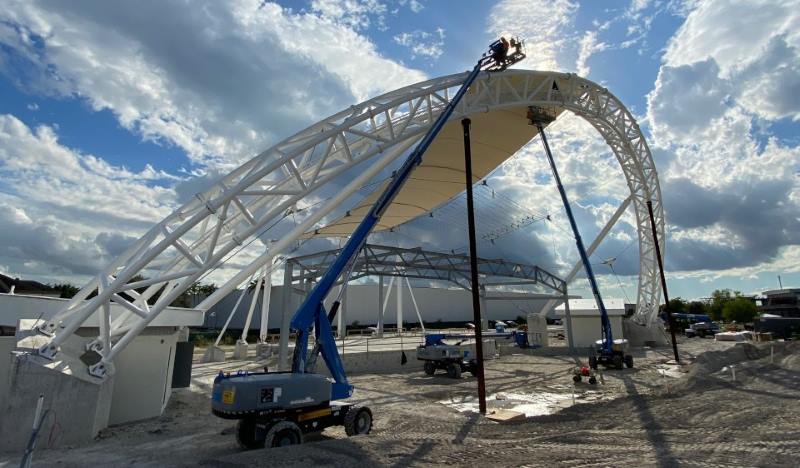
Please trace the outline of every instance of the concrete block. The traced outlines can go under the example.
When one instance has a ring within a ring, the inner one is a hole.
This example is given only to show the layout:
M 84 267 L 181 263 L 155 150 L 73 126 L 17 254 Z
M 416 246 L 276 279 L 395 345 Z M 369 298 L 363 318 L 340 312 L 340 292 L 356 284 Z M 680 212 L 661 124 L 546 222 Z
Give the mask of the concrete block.
M 49 438 L 51 447 L 61 447 L 88 443 L 98 435 L 99 431 L 108 426 L 114 377 L 99 379 L 88 374 L 87 367 L 77 356 L 83 355 L 84 340 L 77 337 L 71 337 L 63 346 L 53 362 L 30 353 L 33 349 L 44 343 L 47 338 L 31 331 L 36 320 L 21 320 L 17 329 L 17 347 L 12 357 L 7 377 L 8 385 L 8 397 L 0 407 L 0 451 L 17 451 L 22 450 L 30 434 L 36 403 L 40 394 L 44 395 L 44 409 L 49 410 L 51 414 L 43 421 L 42 432 Z
M 225 362 L 226 358 L 226 354 L 224 350 L 216 346 L 211 346 L 206 349 L 203 356 L 202 362 L 206 363 L 213 362 Z
M 278 347 L 272 344 L 266 343 L 256 343 L 256 356 L 259 358 L 268 358 L 275 354 L 278 349 Z
M 234 352 L 234 359 L 238 360 L 242 360 L 248 357 L 249 346 L 247 342 L 242 340 L 236 341 Z

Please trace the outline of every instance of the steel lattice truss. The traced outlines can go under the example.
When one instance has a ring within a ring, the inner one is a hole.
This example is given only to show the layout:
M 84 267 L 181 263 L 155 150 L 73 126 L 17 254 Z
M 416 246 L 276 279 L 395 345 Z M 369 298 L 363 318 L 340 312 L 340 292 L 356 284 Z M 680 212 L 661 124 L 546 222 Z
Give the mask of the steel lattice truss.
M 92 374 L 101 377 L 107 374 L 114 359 L 169 304 L 207 272 L 219 266 L 224 257 L 255 236 L 287 210 L 352 167 L 359 166 L 361 174 L 296 226 L 294 230 L 250 263 L 198 307 L 209 308 L 288 247 L 303 234 L 412 146 L 428 129 L 466 77 L 466 73 L 447 76 L 408 86 L 358 104 L 327 118 L 273 146 L 216 181 L 214 185 L 161 221 L 84 287 L 58 314 L 38 328 L 52 338 L 38 350 L 41 355 L 53 359 L 62 345 L 92 314 L 99 314 L 100 333 L 87 347 L 99 353 L 103 360 L 89 368 Z M 660 296 L 657 279 L 657 266 L 645 202 L 652 200 L 660 239 L 664 236 L 664 217 L 655 165 L 637 123 L 620 101 L 603 87 L 571 74 L 509 69 L 503 73 L 483 74 L 458 106 L 451 119 L 508 107 L 529 106 L 564 108 L 586 119 L 601 133 L 617 157 L 628 184 L 638 224 L 640 263 L 637 321 L 648 325 L 655 316 Z M 111 317 L 109 304 L 113 302 L 126 308 L 121 316 Z M 158 293 L 158 300 L 151 305 L 147 301 Z M 140 273 L 149 279 L 132 281 Z M 85 300 L 95 290 L 98 295 Z
M 470 269 L 470 256 L 464 255 L 427 251 L 420 248 L 402 248 L 370 244 L 366 244 L 353 264 L 349 281 L 368 276 L 402 276 L 411 278 L 450 281 L 467 290 L 471 290 Z M 539 284 L 555 291 L 561 295 L 567 295 L 567 286 L 565 281 L 537 266 L 510 262 L 500 259 L 490 259 L 478 258 L 478 273 L 485 278 L 512 278 L 523 280 L 513 284 Z M 292 282 L 298 281 L 315 280 L 324 274 L 339 254 L 340 250 L 336 249 L 288 259 L 287 262 L 297 266 L 290 268 Z

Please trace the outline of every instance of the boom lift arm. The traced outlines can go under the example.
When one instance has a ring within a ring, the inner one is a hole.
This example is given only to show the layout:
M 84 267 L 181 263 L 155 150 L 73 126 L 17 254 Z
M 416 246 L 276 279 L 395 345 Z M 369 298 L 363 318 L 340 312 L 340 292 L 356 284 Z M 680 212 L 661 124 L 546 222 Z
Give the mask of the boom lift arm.
M 372 414 L 369 408 L 341 402 L 332 403 L 352 396 L 353 388 L 348 382 L 335 342 L 331 324 L 340 305 L 338 297 L 327 314 L 323 302 L 340 276 L 346 284 L 354 258 L 362 248 L 370 233 L 416 167 L 422 162 L 422 157 L 481 71 L 500 71 L 525 57 L 520 42 L 514 41 L 515 51 L 509 55 L 509 43 L 501 40 L 492 44 L 489 51 L 482 56 L 460 88 L 410 155 L 393 176 L 389 184 L 354 232 L 333 263 L 293 316 L 289 326 L 297 335 L 291 372 L 240 372 L 234 375 L 221 373 L 215 379 L 212 392 L 212 412 L 219 417 L 238 420 L 236 432 L 238 443 L 245 449 L 303 443 L 303 434 L 336 425 L 344 426 L 348 435 L 368 434 L 372 426 Z M 321 354 L 333 378 L 333 383 L 324 375 L 313 373 L 317 354 Z M 309 336 L 313 327 L 316 337 L 316 344 L 310 357 L 308 352 Z
M 603 364 L 613 364 L 619 368 L 623 362 L 630 363 L 629 367 L 632 367 L 632 358 L 625 355 L 623 349 L 615 349 L 610 320 L 604 303 L 578 228 L 565 190 L 562 183 L 549 146 L 544 129 L 545 125 L 551 122 L 554 118 L 547 110 L 535 107 L 529 107 L 528 118 L 531 124 L 537 128 L 566 212 L 574 235 L 577 248 L 589 281 L 593 295 L 601 316 L 601 331 L 602 337 L 597 358 Z M 595 361 L 590 358 L 590 364 Z M 615 359 L 615 355 L 620 357 Z
M 347 381 L 343 366 L 334 341 L 331 323 L 339 302 L 333 304 L 330 318 L 325 312 L 323 301 L 330 292 L 339 276 L 345 271 L 355 255 L 359 252 L 371 232 L 395 197 L 409 178 L 414 169 L 422 162 L 423 155 L 448 120 L 467 91 L 483 69 L 500 71 L 521 60 L 525 57 L 521 50 L 521 42 L 515 41 L 520 46 L 510 55 L 504 53 L 501 39 L 490 45 L 490 50 L 484 54 L 467 77 L 461 87 L 414 150 L 408 157 L 366 216 L 355 230 L 337 258 L 305 300 L 291 320 L 290 327 L 297 335 L 292 365 L 292 373 L 304 373 L 311 370 L 306 368 L 308 341 L 312 325 L 314 325 L 319 350 L 335 381 L 332 390 L 332 400 L 347 398 L 352 395 L 352 387 Z M 498 51 L 503 52 L 498 56 Z

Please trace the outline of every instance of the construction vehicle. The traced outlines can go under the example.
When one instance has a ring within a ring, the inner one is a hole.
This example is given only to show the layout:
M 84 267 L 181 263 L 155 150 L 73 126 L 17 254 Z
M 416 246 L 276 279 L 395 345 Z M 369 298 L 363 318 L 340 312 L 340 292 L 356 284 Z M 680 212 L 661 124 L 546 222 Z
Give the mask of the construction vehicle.
M 597 383 L 597 379 L 596 375 L 597 371 L 596 369 L 589 366 L 577 366 L 573 368 L 573 383 L 580 383 L 584 377 L 588 378 L 588 382 L 590 385 L 594 385 Z
M 417 166 L 421 164 L 423 155 L 442 129 L 465 94 L 482 70 L 498 72 L 524 58 L 521 42 L 515 40 L 515 50 L 510 55 L 496 47 L 483 54 L 462 85 L 400 168 L 395 171 L 391 180 L 368 213 L 352 234 L 336 259 L 306 298 L 291 320 L 290 327 L 296 335 L 291 372 L 279 372 L 219 374 L 214 381 L 212 395 L 212 412 L 219 417 L 238 420 L 236 434 L 237 440 L 243 448 L 250 449 L 265 446 L 282 446 L 302 443 L 304 433 L 321 430 L 332 425 L 344 425 L 348 435 L 368 434 L 372 427 L 372 412 L 367 408 L 339 402 L 352 396 L 354 387 L 349 383 L 336 346 L 331 324 L 339 307 L 356 256 L 361 250 L 369 235 Z M 323 302 L 340 278 L 343 285 L 328 314 L 325 309 Z M 333 380 L 314 372 L 317 358 L 321 354 Z M 314 349 L 309 353 L 309 340 L 312 329 L 316 339 Z
M 713 336 L 720 331 L 720 327 L 718 323 L 708 321 L 710 322 L 697 322 L 692 324 L 684 330 L 684 333 L 687 338 L 698 337 L 703 338 L 706 336 Z
M 601 339 L 595 343 L 595 350 L 588 359 L 590 368 L 597 369 L 598 364 L 623 370 L 623 364 L 629 368 L 633 367 L 633 357 L 627 353 L 627 339 L 613 339 L 611 324 L 590 263 L 565 190 L 562 183 L 543 128 L 555 119 L 555 114 L 552 110 L 539 107 L 530 106 L 527 115 L 530 124 L 536 126 L 546 154 L 574 235 L 577 248 L 591 287 L 593 295 L 601 316 Z
M 433 376 L 437 369 L 441 369 L 446 370 L 448 376 L 455 379 L 460 379 L 463 372 L 468 372 L 473 375 L 477 375 L 477 363 L 474 356 L 469 348 L 463 344 L 468 338 L 468 336 L 453 344 L 448 344 L 445 339 L 454 337 L 456 335 L 436 334 L 429 334 L 425 336 L 425 343 L 417 347 L 417 359 L 424 362 L 424 370 L 427 375 Z

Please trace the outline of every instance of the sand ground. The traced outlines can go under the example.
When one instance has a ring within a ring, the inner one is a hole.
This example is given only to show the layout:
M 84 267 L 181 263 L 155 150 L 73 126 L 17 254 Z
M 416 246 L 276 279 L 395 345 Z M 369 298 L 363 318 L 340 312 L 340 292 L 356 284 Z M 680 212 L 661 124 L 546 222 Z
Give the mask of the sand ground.
M 509 355 L 487 362 L 487 392 L 496 395 L 564 395 L 551 409 L 553 414 L 529 418 L 519 423 L 498 424 L 471 412 L 458 412 L 451 403 L 469 402 L 475 393 L 475 379 L 467 374 L 457 382 L 440 373 L 431 378 L 423 373 L 420 364 L 412 360 L 403 373 L 354 375 L 351 379 L 357 390 L 353 400 L 370 406 L 375 414 L 375 427 L 371 435 L 348 438 L 340 427 L 307 436 L 305 445 L 243 452 L 238 448 L 233 435 L 234 422 L 215 418 L 209 411 L 209 383 L 215 372 L 209 366 L 197 366 L 192 388 L 176 391 L 163 417 L 107 429 L 93 444 L 69 449 L 47 449 L 43 439 L 35 457 L 35 466 L 293 466 L 543 466 L 563 465 L 578 466 L 673 466 L 682 465 L 723 466 L 800 466 L 800 346 L 793 343 L 780 344 L 771 363 L 768 344 L 735 344 L 696 339 L 681 342 L 682 366 L 669 365 L 671 349 L 635 349 L 636 368 L 603 373 L 604 382 L 594 387 L 584 383 L 573 385 L 569 374 L 575 362 L 568 356 Z M 18 459 L 12 454 L 0 455 L 0 466 L 16 466 Z M 490 399 L 490 409 L 505 405 L 507 401 Z M 227 365 L 258 367 L 258 362 L 240 362 Z M 736 364 L 736 381 L 732 380 L 729 365 Z

